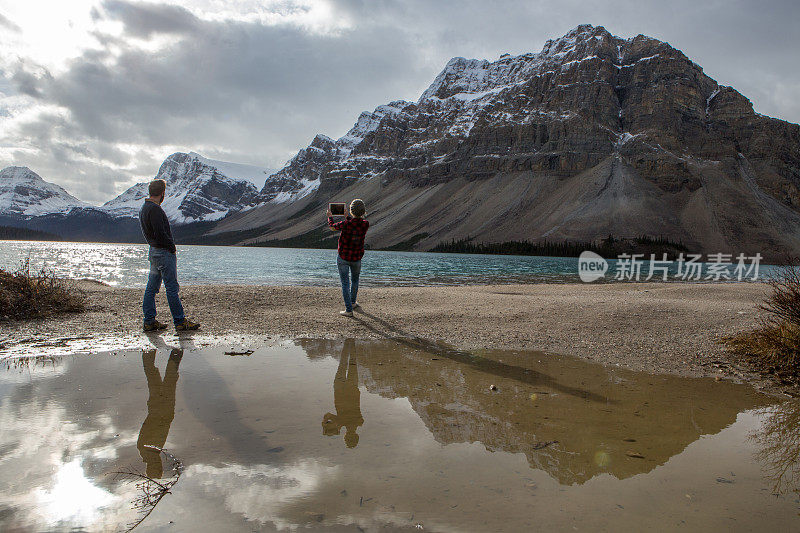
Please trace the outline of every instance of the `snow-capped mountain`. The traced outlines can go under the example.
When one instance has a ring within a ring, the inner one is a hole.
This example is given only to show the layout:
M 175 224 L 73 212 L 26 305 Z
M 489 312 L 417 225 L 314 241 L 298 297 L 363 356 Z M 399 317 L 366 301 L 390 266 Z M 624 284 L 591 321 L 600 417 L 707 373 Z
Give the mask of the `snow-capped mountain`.
M 274 203 L 281 203 L 298 200 L 316 191 L 320 184 L 320 177 L 334 167 L 340 175 L 347 175 L 349 167 L 339 165 L 346 160 L 353 164 L 356 173 L 360 158 L 353 152 L 367 136 L 378 128 L 385 118 L 395 118 L 410 102 L 399 100 L 378 107 L 372 112 L 362 112 L 355 125 L 343 136 L 335 141 L 324 135 L 318 134 L 307 148 L 303 149 L 280 170 L 268 178 L 261 192 Z M 368 159 L 373 159 L 368 155 L 364 155 Z
M 15 217 L 28 217 L 67 212 L 76 207 L 90 207 L 87 203 L 81 201 L 71 195 L 59 186 L 45 181 L 37 174 L 26 167 L 10 166 L 0 170 L 0 215 Z
M 172 154 L 162 164 L 155 178 L 165 179 L 167 186 L 166 196 L 162 206 L 171 222 L 180 224 L 204 221 L 216 221 L 230 213 L 249 209 L 261 204 L 266 200 L 248 179 L 265 175 L 265 170 L 253 166 L 210 160 L 194 152 Z M 143 201 L 148 195 L 148 182 L 142 182 L 131 187 L 116 198 L 105 203 L 100 209 L 115 217 L 137 217 Z
M 630 41 L 613 36 L 601 28 L 584 25 L 574 29 L 560 39 L 547 41 L 541 52 L 512 56 L 505 54 L 496 62 L 458 57 L 452 58 L 415 103 L 399 100 L 378 107 L 372 112 L 363 112 L 352 129 L 335 141 L 322 134 L 317 135 L 309 146 L 302 150 L 277 173 L 268 178 L 262 191 L 276 202 L 299 199 L 317 190 L 320 176 L 369 178 L 397 167 L 395 157 L 400 150 L 408 153 L 430 153 L 440 143 L 449 148 L 454 140 L 467 138 L 480 115 L 498 115 L 502 122 L 510 123 L 518 119 L 529 122 L 546 118 L 566 119 L 573 112 L 546 110 L 547 105 L 534 107 L 521 116 L 507 112 L 493 113 L 503 101 L 502 93 L 508 89 L 520 89 L 533 78 L 546 74 L 565 74 L 583 61 L 600 60 L 597 52 L 601 49 L 610 57 L 604 58 L 617 70 L 622 69 L 624 48 L 630 48 Z M 402 129 L 402 138 L 391 134 L 394 128 Z M 383 143 L 380 147 L 369 145 L 373 138 Z M 385 137 L 388 132 L 390 138 L 387 143 Z
M 334 198 L 341 202 L 358 196 L 380 213 L 367 238 L 374 248 L 402 244 L 422 251 L 451 240 L 469 238 L 474 242 L 596 240 L 611 234 L 619 236 L 662 236 L 705 252 L 800 253 L 800 126 L 755 113 L 751 102 L 733 88 L 720 85 L 678 49 L 665 42 L 642 35 L 629 38 L 615 36 L 602 27 L 581 24 L 560 38 L 548 41 L 540 52 L 501 56 L 496 60 L 452 58 L 416 102 L 396 101 L 361 115 L 353 129 L 337 141 L 320 134 L 274 175 L 268 178 L 262 193 L 272 200 L 268 205 L 222 222 L 213 230 L 220 235 L 240 231 L 244 242 L 283 240 L 328 246 L 331 235 L 319 232 L 319 208 Z

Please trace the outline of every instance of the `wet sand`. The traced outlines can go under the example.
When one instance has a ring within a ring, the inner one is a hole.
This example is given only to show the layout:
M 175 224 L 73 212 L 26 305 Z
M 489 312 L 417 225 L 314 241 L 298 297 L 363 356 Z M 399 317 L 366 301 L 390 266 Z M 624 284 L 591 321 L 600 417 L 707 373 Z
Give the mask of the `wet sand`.
M 566 284 L 495 285 L 444 287 L 363 288 L 359 296 L 364 311 L 349 319 L 337 315 L 343 307 L 339 288 L 254 286 L 187 286 L 180 288 L 187 315 L 203 324 L 202 335 L 210 342 L 215 338 L 224 338 L 226 343 L 255 344 L 297 337 L 370 339 L 391 338 L 421 338 L 469 350 L 495 348 L 544 351 L 575 355 L 592 361 L 652 372 L 685 375 L 739 377 L 755 383 L 758 379 L 744 371 L 718 341 L 723 337 L 758 326 L 758 305 L 768 293 L 767 285 L 751 283 L 703 284 L 675 283 L 621 283 L 600 285 Z M 4 323 L 0 325 L 0 356 L 29 347 L 30 354 L 52 346 L 74 349 L 78 345 L 90 350 L 138 347 L 148 343 L 140 328 L 142 289 L 120 289 L 89 282 L 79 283 L 91 300 L 89 312 L 42 320 Z M 168 321 L 166 299 L 162 291 L 157 299 L 160 320 Z M 164 335 L 175 334 L 171 326 Z

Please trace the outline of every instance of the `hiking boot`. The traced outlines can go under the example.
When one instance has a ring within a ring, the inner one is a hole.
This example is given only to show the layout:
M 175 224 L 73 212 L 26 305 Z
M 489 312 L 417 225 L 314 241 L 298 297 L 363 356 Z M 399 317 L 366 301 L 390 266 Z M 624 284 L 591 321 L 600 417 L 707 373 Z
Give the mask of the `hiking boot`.
M 175 324 L 176 331 L 187 331 L 198 330 L 201 324 L 193 322 L 188 319 L 184 319 L 184 321 L 179 324 Z
M 362 308 L 361 307 L 360 304 L 354 302 L 352 305 L 353 310 L 357 310 Z
M 346 311 L 340 311 L 340 315 L 343 316 L 348 317 L 352 317 L 354 316 L 352 311 L 348 311 L 344 310 Z
M 158 320 L 154 320 L 151 322 L 143 324 L 143 332 L 159 331 L 167 329 L 167 325 L 159 322 Z

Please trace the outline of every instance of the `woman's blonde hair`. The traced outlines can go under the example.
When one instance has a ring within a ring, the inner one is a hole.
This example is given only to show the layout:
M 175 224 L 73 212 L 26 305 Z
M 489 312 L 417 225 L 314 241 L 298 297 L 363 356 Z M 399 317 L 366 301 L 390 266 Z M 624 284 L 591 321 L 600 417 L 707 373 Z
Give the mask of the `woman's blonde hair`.
M 350 211 L 353 216 L 358 218 L 362 218 L 365 214 L 365 206 L 363 200 L 359 199 L 354 199 L 350 205 Z

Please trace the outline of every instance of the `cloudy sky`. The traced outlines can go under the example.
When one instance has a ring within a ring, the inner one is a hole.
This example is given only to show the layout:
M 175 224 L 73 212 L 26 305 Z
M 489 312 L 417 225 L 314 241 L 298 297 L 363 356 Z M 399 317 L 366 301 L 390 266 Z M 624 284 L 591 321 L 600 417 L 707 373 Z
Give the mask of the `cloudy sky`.
M 800 70 L 798 66 L 800 1 L 689 0 L 540 1 L 434 0 L 177 0 L 166 2 L 143 2 L 128 0 L 0 0 L 0 166 L 25 165 L 84 200 L 100 204 L 136 182 L 151 178 L 167 154 L 192 150 L 213 158 L 277 169 L 318 132 L 337 138 L 351 127 L 360 112 L 396 99 L 416 100 L 451 56 L 496 59 L 500 54 L 539 51 L 547 39 L 556 38 L 581 23 L 597 24 L 626 39 L 640 33 L 662 39 L 679 48 L 721 84 L 732 85 L 753 101 L 757 112 L 800 123 Z

